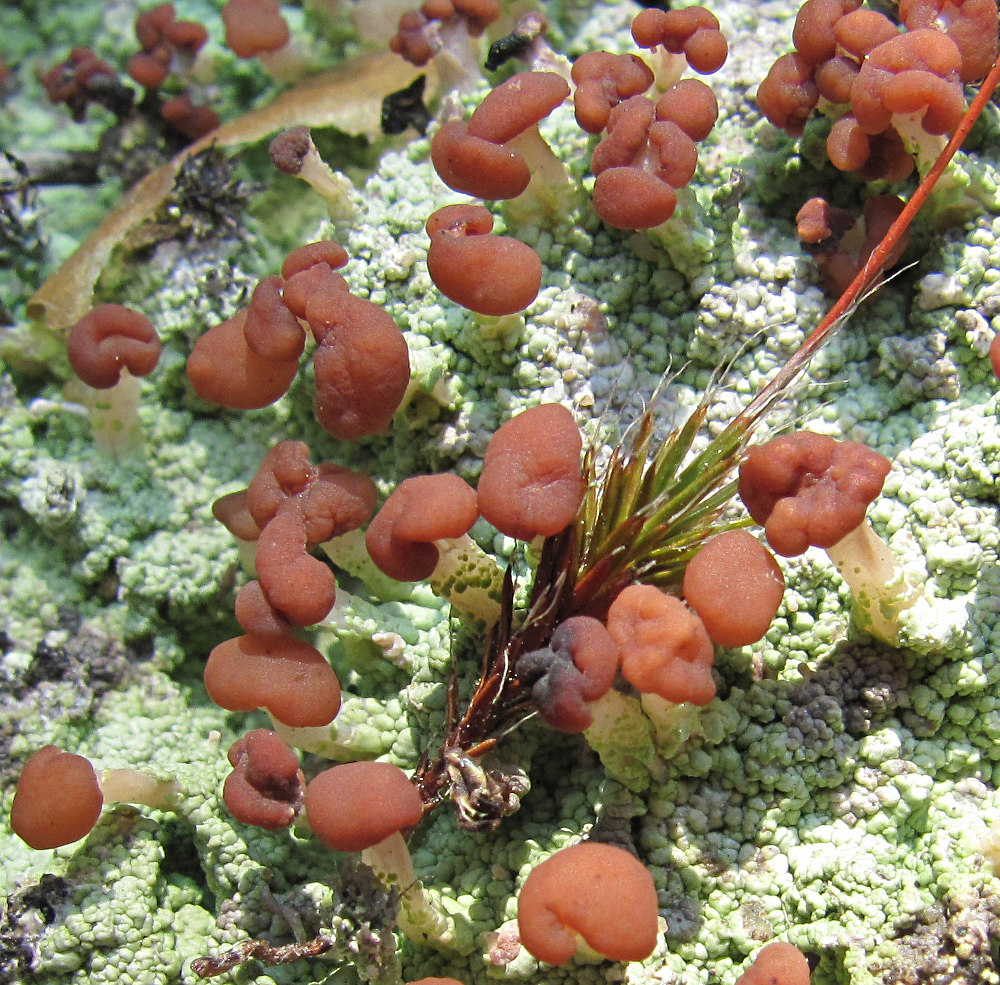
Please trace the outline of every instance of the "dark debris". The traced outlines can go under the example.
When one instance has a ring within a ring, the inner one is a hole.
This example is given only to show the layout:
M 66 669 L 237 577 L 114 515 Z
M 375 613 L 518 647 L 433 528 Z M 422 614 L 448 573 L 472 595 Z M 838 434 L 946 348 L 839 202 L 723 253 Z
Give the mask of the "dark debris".
M 496 71 L 511 59 L 523 56 L 532 45 L 534 37 L 514 32 L 494 41 L 490 46 L 484 66 L 486 70 L 492 72 Z
M 213 144 L 202 151 L 185 159 L 180 167 L 171 192 L 164 202 L 158 215 L 158 221 L 165 226 L 174 228 L 176 233 L 168 238 L 205 240 L 230 237 L 240 226 L 242 214 L 254 190 L 249 183 L 235 176 L 238 157 L 228 156 L 223 150 Z
M 37 196 L 30 171 L 26 163 L 13 154 L 0 149 L 3 165 L 0 169 L 0 270 L 13 270 L 19 278 L 29 280 L 33 270 L 39 268 L 44 261 L 47 251 L 41 232 Z
M 876 959 L 868 970 L 881 977 L 885 985 L 991 985 L 1000 981 L 995 953 L 995 943 L 1000 935 L 1000 894 L 982 887 L 951 895 L 919 917 L 896 925 L 900 936 L 894 941 L 895 953 L 884 961 Z
M 381 130 L 388 136 L 398 135 L 411 126 L 421 135 L 425 135 L 431 116 L 423 100 L 427 76 L 420 74 L 414 81 L 404 88 L 389 94 L 383 99 L 381 109 Z
M 222 954 L 195 958 L 189 969 L 200 978 L 214 977 L 253 959 L 269 967 L 317 957 L 332 951 L 331 958 L 336 962 L 354 962 L 360 968 L 377 968 L 393 959 L 395 948 L 393 930 L 397 921 L 399 898 L 395 889 L 387 889 L 366 865 L 347 862 L 336 881 L 336 900 L 331 911 L 317 911 L 308 896 L 294 892 L 277 898 L 263 892 L 260 898 L 268 912 L 261 911 L 258 916 L 270 923 L 275 913 L 284 918 L 283 924 L 313 936 L 290 943 L 277 943 L 257 938 L 243 940 Z

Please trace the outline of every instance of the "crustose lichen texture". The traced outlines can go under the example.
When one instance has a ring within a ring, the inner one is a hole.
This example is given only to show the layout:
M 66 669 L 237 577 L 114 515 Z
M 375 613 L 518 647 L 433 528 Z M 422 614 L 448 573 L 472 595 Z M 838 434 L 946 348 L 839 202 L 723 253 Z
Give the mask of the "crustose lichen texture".
M 212 517 L 212 501 L 246 486 L 276 441 L 305 440 L 314 457 L 368 473 L 384 499 L 406 477 L 452 470 L 475 485 L 489 439 L 505 420 L 542 401 L 570 408 L 598 462 L 653 398 L 653 428 L 663 437 L 706 399 L 706 435 L 718 434 L 800 344 L 827 307 L 813 262 L 795 239 L 794 211 L 819 193 L 857 211 L 865 185 L 829 166 L 821 120 L 795 142 L 762 121 L 752 96 L 775 56 L 789 48 L 796 3 L 729 0 L 712 6 L 730 42 L 727 65 L 710 78 L 721 112 L 666 235 L 618 231 L 601 222 L 586 195 L 567 192 L 544 214 L 494 208 L 497 224 L 532 247 L 542 261 L 542 289 L 520 319 L 479 319 L 438 292 L 427 273 L 427 216 L 462 199 L 430 167 L 430 136 L 378 134 L 377 99 L 417 74 L 374 61 L 354 17 L 380 2 L 319 2 L 285 6 L 301 69 L 350 62 L 326 109 L 303 97 L 265 123 L 248 124 L 183 165 L 146 220 L 129 229 L 62 311 L 101 300 L 130 305 L 154 321 L 165 351 L 141 390 L 139 447 L 101 448 L 66 363 L 60 310 L 28 300 L 135 182 L 177 149 L 93 106 L 79 125 L 47 102 L 35 75 L 84 43 L 119 69 L 135 49 L 135 2 L 65 4 L 45 1 L 0 9 L 0 149 L 5 153 L 0 218 L 0 369 L 1 859 L 6 902 L 0 913 L 0 982 L 193 983 L 192 961 L 256 938 L 278 947 L 323 937 L 326 953 L 271 967 L 252 959 L 219 979 L 240 982 L 403 982 L 433 974 L 482 981 L 730 985 L 766 940 L 789 940 L 810 957 L 813 985 L 968 985 L 997 982 L 1000 717 L 1000 432 L 997 387 L 986 357 L 1000 310 L 1000 198 L 995 107 L 979 123 L 934 216 L 915 233 L 914 264 L 884 286 L 819 353 L 766 428 L 798 427 L 866 443 L 894 463 L 869 516 L 918 592 L 890 646 L 852 624 L 850 591 L 821 551 L 781 562 L 787 590 L 765 638 L 715 655 L 716 698 L 631 722 L 598 757 L 579 736 L 557 734 L 532 717 L 503 736 L 483 763 L 531 787 L 494 831 L 468 831 L 447 805 L 427 814 L 409 840 L 416 875 L 449 931 L 428 943 L 394 934 L 396 901 L 352 855 L 329 851 L 299 827 L 270 832 L 236 822 L 221 800 L 230 743 L 266 717 L 221 711 L 207 699 L 201 676 L 210 649 L 237 632 L 232 601 L 247 578 L 233 536 Z M 294 246 L 334 238 L 351 258 L 342 271 L 352 292 L 383 306 L 406 335 L 412 383 L 388 430 L 356 442 L 336 441 L 315 422 L 308 372 L 275 405 L 245 413 L 214 409 L 192 394 L 184 367 L 195 338 L 237 310 Z M 343 686 L 343 706 L 332 726 L 297 737 L 310 775 L 330 760 L 382 759 L 412 772 L 442 744 L 452 675 L 460 712 L 480 672 L 483 634 L 422 583 L 396 583 L 342 557 L 336 608 L 308 637 L 329 658 Z M 648 960 L 541 966 L 512 937 L 518 891 L 534 865 L 584 838 L 629 847 L 652 873 L 664 926 Z M 48 743 L 88 757 L 99 770 L 133 766 L 176 786 L 174 810 L 112 805 L 84 841 L 53 851 L 30 851 L 8 828 L 15 780 L 29 753 Z M 178 15 L 206 24 L 210 36 L 194 80 L 230 122 L 291 87 L 295 67 L 238 60 L 221 45 L 220 2 L 177 2 Z M 572 58 L 594 48 L 629 51 L 632 3 L 545 3 L 552 48 Z M 330 204 L 268 163 L 267 138 L 293 124 L 309 124 L 322 155 L 355 184 Z M 589 188 L 589 139 L 565 103 L 540 125 L 575 187 Z M 522 613 L 537 557 L 480 521 L 471 536 L 513 576 L 514 610 Z M 468 112 L 508 70 L 477 78 L 461 101 Z

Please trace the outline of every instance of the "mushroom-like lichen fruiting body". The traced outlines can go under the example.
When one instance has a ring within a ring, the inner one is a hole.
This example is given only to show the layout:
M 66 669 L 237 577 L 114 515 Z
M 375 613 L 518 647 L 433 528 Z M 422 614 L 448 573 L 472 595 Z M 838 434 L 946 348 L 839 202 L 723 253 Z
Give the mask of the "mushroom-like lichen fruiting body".
M 783 596 L 784 580 L 775 558 L 755 537 L 745 530 L 730 530 L 711 538 L 686 566 L 682 590 L 687 603 L 698 613 L 712 641 L 726 647 L 739 647 L 755 642 L 763 637 L 776 613 Z
M 490 441 L 477 490 L 481 514 L 502 532 L 513 538 L 529 541 L 540 535 L 550 536 L 564 530 L 575 516 L 584 492 L 580 458 L 582 438 L 571 412 L 560 404 L 541 404 L 514 417 L 499 428 Z
M 248 634 L 221 643 L 211 651 L 204 672 L 205 685 L 210 698 L 221 707 L 234 711 L 249 711 L 265 707 L 279 722 L 292 727 L 326 726 L 335 718 L 340 706 L 340 686 L 335 674 L 321 653 L 309 644 L 290 636 L 266 637 Z
M 608 629 L 616 643 L 622 660 L 622 674 L 643 694 L 657 694 L 669 702 L 705 705 L 713 699 L 716 690 L 711 671 L 715 653 L 712 643 L 700 618 L 678 599 L 652 585 L 630 585 L 618 595 L 609 609 Z
M 12 830 L 33 849 L 51 849 L 77 841 L 91 831 L 99 818 L 103 804 L 103 796 L 97 776 L 90 762 L 84 757 L 64 752 L 55 745 L 48 745 L 38 750 L 29 757 L 21 774 L 11 809 L 10 820 Z
M 298 370 L 297 358 L 281 362 L 258 355 L 249 345 L 244 334 L 248 312 L 244 309 L 225 321 L 212 327 L 198 339 L 187 361 L 187 374 L 195 393 L 205 401 L 234 409 L 259 409 L 273 403 L 286 393 Z
M 764 526 L 768 542 L 776 552 L 785 556 L 797 556 L 811 546 L 831 548 L 863 522 L 867 507 L 879 494 L 891 464 L 885 457 L 857 442 L 843 441 L 809 431 L 800 431 L 778 437 L 750 449 L 741 464 L 739 474 L 739 494 L 752 517 Z
M 306 303 L 306 318 L 317 343 L 313 359 L 316 392 L 315 401 L 316 418 L 329 433 L 342 440 L 354 440 L 387 429 L 404 395 L 410 380 L 409 354 L 405 338 L 392 318 L 383 308 L 365 299 L 340 290 L 325 294 L 318 293 Z
M 265 729 L 255 729 L 236 741 L 229 750 L 228 759 L 234 769 L 224 783 L 223 799 L 231 814 L 239 821 L 268 830 L 278 830 L 292 823 L 302 802 L 304 781 L 297 757 L 275 732 Z
M 807 959 L 798 948 L 787 942 L 774 941 L 765 945 L 757 954 L 752 965 L 736 981 L 735 985 L 810 985 L 810 969 Z
M 121 305 L 107 303 L 98 305 L 76 323 L 71 330 L 67 343 L 67 351 L 71 366 L 81 380 L 96 389 L 109 389 L 119 382 L 122 371 L 126 370 L 134 376 L 147 376 L 156 366 L 160 356 L 162 345 L 152 323 L 143 315 Z
M 476 313 L 488 316 L 503 316 L 521 311 L 534 301 L 540 288 L 542 271 L 540 258 L 529 246 L 509 236 L 489 235 L 493 225 L 493 217 L 485 207 L 470 204 L 446 206 L 432 214 L 425 225 L 431 241 L 427 257 L 428 273 L 437 288 L 448 298 Z
M 360 851 L 380 843 L 391 835 L 416 824 L 422 815 L 421 795 L 402 770 L 392 764 L 376 762 L 355 762 L 335 766 L 317 775 L 306 787 L 305 808 L 313 833 L 326 845 L 339 851 Z
M 518 900 L 518 923 L 521 943 L 538 959 L 553 964 L 565 964 L 575 955 L 580 937 L 591 951 L 614 961 L 641 961 L 648 957 L 656 947 L 658 908 L 656 892 L 652 877 L 640 861 L 623 849 L 609 844 L 585 842 L 559 851 L 532 869 L 521 890 Z
M 469 531 L 479 515 L 476 494 L 459 476 L 447 473 L 410 477 L 399 484 L 367 528 L 365 540 L 370 557 L 384 573 L 399 581 L 415 581 L 430 577 L 439 560 L 439 551 L 434 541 L 461 537 Z
M 619 662 L 617 646 L 600 620 L 580 614 L 565 621 L 554 630 L 549 646 L 523 655 L 517 665 L 518 678 L 532 685 L 532 698 L 544 720 L 554 729 L 568 733 L 582 732 L 592 724 L 593 716 L 588 705 L 606 693 L 613 683 Z

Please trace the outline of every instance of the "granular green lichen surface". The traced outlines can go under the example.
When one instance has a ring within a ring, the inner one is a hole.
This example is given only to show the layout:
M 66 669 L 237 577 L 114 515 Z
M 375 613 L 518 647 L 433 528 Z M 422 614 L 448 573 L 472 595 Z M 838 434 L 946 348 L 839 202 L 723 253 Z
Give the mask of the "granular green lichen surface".
M 590 444 L 606 449 L 659 391 L 654 417 L 663 435 L 708 395 L 707 429 L 718 433 L 802 341 L 829 304 L 795 235 L 794 211 L 812 193 L 857 209 L 866 188 L 821 160 L 822 124 L 797 144 L 762 121 L 751 96 L 773 58 L 790 47 L 792 0 L 727 0 L 711 5 L 729 39 L 730 61 L 711 79 L 721 108 L 684 206 L 666 238 L 611 230 L 583 195 L 569 195 L 551 218 L 519 221 L 496 208 L 498 224 L 535 248 L 543 263 L 542 289 L 519 323 L 487 326 L 437 292 L 427 273 L 424 222 L 433 209 L 462 199 L 434 175 L 427 138 L 314 130 L 318 147 L 358 188 L 353 213 L 328 218 L 315 192 L 270 168 L 262 136 L 240 146 L 231 171 L 217 161 L 188 179 L 215 192 L 175 200 L 117 247 L 96 282 L 94 300 L 129 304 L 151 317 L 165 344 L 159 367 L 141 386 L 142 447 L 114 457 L 99 449 L 70 377 L 61 334 L 28 313 L 27 299 L 122 198 L 125 166 L 153 142 L 94 107 L 79 125 L 47 101 L 35 75 L 83 43 L 120 69 L 134 50 L 135 2 L 41 2 L 0 8 L 0 54 L 10 69 L 0 110 L 0 149 L 32 168 L 56 169 L 96 150 L 97 162 L 85 184 L 4 185 L 0 220 L 0 881 L 0 983 L 154 985 L 196 981 L 189 963 L 255 937 L 279 946 L 324 932 L 335 940 L 326 955 L 270 968 L 252 960 L 218 980 L 243 983 L 400 983 L 436 974 L 477 982 L 731 985 L 765 940 L 791 940 L 811 958 L 813 985 L 987 985 L 999 982 L 1000 884 L 989 856 L 1000 839 L 1000 400 L 986 354 L 1000 314 L 1000 121 L 991 105 L 953 168 L 976 198 L 958 223 L 921 224 L 909 266 L 857 312 L 817 356 L 768 427 L 793 425 L 864 442 L 893 461 L 890 477 L 868 515 L 920 592 L 890 647 L 852 625 L 850 593 L 821 550 L 783 561 L 785 599 L 763 641 L 716 655 L 717 698 L 655 721 L 642 715 L 604 765 L 580 737 L 558 735 L 533 718 L 502 739 L 496 756 L 531 779 L 520 809 L 491 834 L 464 831 L 447 805 L 428 816 L 409 839 L 416 871 L 430 900 L 454 917 L 455 939 L 432 948 L 394 934 L 391 902 L 353 858 L 324 849 L 303 829 L 268 832 L 235 822 L 220 799 L 230 742 L 266 717 L 221 711 L 208 699 L 200 676 L 211 647 L 237 633 L 232 601 L 246 577 L 232 535 L 212 518 L 211 502 L 246 485 L 275 441 L 301 439 L 319 459 L 366 471 L 385 495 L 406 476 L 448 469 L 475 483 L 489 436 L 511 415 L 545 400 L 570 407 Z M 213 409 L 190 392 L 183 366 L 195 338 L 237 309 L 291 248 L 327 236 L 346 247 L 350 290 L 387 308 L 409 344 L 414 385 L 387 432 L 352 444 L 334 440 L 314 421 L 308 371 L 275 406 L 246 413 Z M 340 675 L 345 707 L 314 747 L 340 760 L 381 758 L 410 770 L 441 741 L 450 673 L 466 696 L 480 666 L 475 637 L 425 585 L 391 585 L 346 576 L 335 619 L 309 634 Z M 653 956 L 635 964 L 577 962 L 555 969 L 503 952 L 520 887 L 533 864 L 586 836 L 628 846 L 652 872 L 665 927 Z M 111 805 L 87 839 L 58 850 L 33 852 L 9 831 L 15 780 L 28 754 L 48 742 L 90 758 L 98 769 L 134 767 L 179 785 L 177 811 Z M 177 0 L 178 16 L 203 21 L 211 35 L 197 81 L 226 121 L 265 104 L 284 86 L 223 48 L 219 1 Z M 632 3 L 545 3 L 553 46 L 571 58 L 596 47 L 628 51 Z M 285 5 L 296 42 L 318 68 L 373 51 L 352 28 L 351 14 L 376 2 Z M 584 191 L 589 147 L 566 103 L 541 125 L 544 136 Z M 483 523 L 472 530 L 483 548 L 527 577 L 524 555 Z M 464 99 L 470 107 L 510 69 L 500 70 Z M 307 773 L 325 764 L 310 752 Z

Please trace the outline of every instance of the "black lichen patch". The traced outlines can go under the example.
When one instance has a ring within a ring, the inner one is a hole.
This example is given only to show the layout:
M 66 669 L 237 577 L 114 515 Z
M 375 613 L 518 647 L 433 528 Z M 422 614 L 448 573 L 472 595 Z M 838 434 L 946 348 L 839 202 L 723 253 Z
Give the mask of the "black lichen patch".
M 149 640 L 141 640 L 127 646 L 118 640 L 101 634 L 81 621 L 74 612 L 63 613 L 63 624 L 36 647 L 30 662 L 8 682 L 0 703 L 0 784 L 14 781 L 23 763 L 10 756 L 11 741 L 19 728 L 19 723 L 28 717 L 57 720 L 63 725 L 72 726 L 89 720 L 105 695 L 137 677 L 142 664 L 150 659 L 153 650 Z
M 834 736 L 843 731 L 856 740 L 866 736 L 882 722 L 909 705 L 908 687 L 909 675 L 901 654 L 844 642 L 821 667 L 788 690 L 792 707 L 785 717 L 785 724 L 800 731 L 802 743 L 816 750 L 832 748 Z
M 7 896 L 0 906 L 0 985 L 14 985 L 23 981 L 26 974 L 34 970 L 38 943 L 48 926 L 54 922 L 60 907 L 68 899 L 69 885 L 63 878 L 50 874 L 44 874 L 37 883 Z
M 15 156 L 0 148 L 0 269 L 11 271 L 14 280 L 9 281 L 0 297 L 0 325 L 13 325 L 15 320 L 12 311 L 18 298 L 13 292 L 15 280 L 22 282 L 21 286 L 34 283 L 47 257 L 47 248 L 42 233 L 37 195 L 28 166 Z
M 73 613 L 63 613 L 64 625 L 72 633 L 62 644 L 54 645 L 43 641 L 36 650 L 32 661 L 19 680 L 11 688 L 11 695 L 20 699 L 46 682 L 67 681 L 84 686 L 88 691 L 91 704 L 85 713 L 89 714 L 106 692 L 116 688 L 131 675 L 134 664 L 148 660 L 153 650 L 148 640 L 126 647 L 115 639 L 101 635 L 87 625 L 80 625 Z
M 188 821 L 176 815 L 172 817 L 168 815 L 161 824 L 159 832 L 159 840 L 162 846 L 163 856 L 160 869 L 162 876 L 169 882 L 195 890 L 201 895 L 198 904 L 209 911 L 214 911 L 216 904 L 215 896 L 206 884 L 206 880 L 192 830 Z

